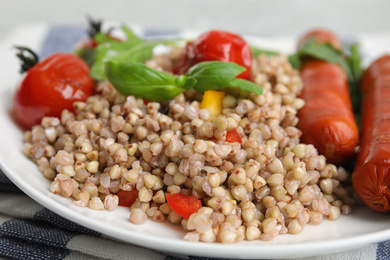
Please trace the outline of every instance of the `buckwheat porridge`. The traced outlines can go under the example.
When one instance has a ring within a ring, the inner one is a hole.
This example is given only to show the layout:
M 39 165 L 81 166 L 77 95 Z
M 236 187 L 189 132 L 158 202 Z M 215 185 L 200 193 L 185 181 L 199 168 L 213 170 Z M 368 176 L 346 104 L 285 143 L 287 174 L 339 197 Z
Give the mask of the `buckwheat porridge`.
M 96 84 L 96 93 L 84 102 L 74 102 L 75 114 L 64 109 L 60 118 L 45 117 L 40 124 L 25 132 L 24 153 L 38 164 L 39 170 L 51 183 L 50 192 L 72 199 L 72 204 L 97 210 L 113 210 L 120 205 L 120 193 L 133 191 L 134 201 L 129 206 L 129 221 L 134 224 L 142 224 L 149 218 L 159 222 L 168 221 L 181 226 L 186 233 L 184 239 L 191 241 L 231 243 L 247 240 L 270 240 L 280 234 L 299 234 L 307 224 L 319 225 L 324 219 L 335 220 L 342 214 L 349 214 L 354 203 L 351 187 L 342 184 L 348 181 L 350 176 L 344 168 L 327 163 L 325 157 L 317 152 L 314 146 L 300 142 L 301 131 L 296 127 L 298 122 L 297 111 L 304 106 L 304 101 L 298 97 L 303 87 L 298 71 L 294 70 L 284 55 L 270 56 L 263 54 L 253 57 L 250 80 L 263 88 L 263 93 L 259 95 L 252 93 L 219 92 L 218 98 L 211 95 L 211 104 L 204 104 L 202 94 L 191 89 L 184 91 L 168 101 L 154 102 L 120 94 L 107 79 Z M 169 52 L 156 55 L 144 62 L 148 67 L 168 73 L 172 71 L 182 52 L 182 48 L 171 47 Z M 201 207 L 187 217 L 177 213 L 167 201 L 167 195 L 181 193 L 199 202 Z M 220 98 L 220 113 L 214 113 L 212 108 Z

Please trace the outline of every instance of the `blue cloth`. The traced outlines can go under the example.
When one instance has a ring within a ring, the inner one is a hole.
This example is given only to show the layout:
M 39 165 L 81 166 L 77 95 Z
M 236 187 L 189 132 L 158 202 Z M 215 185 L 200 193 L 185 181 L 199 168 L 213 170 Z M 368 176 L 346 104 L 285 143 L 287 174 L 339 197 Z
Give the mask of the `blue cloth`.
M 0 171 L 0 255 L 14 259 L 54 259 L 58 260 L 65 259 L 149 259 L 176 260 L 182 259 L 195 260 L 216 260 L 211 258 L 188 256 L 172 255 L 112 240 L 99 233 L 81 226 L 66 219 L 39 205 L 24 194 Z M 40 53 L 43 58 L 55 52 L 62 51 L 68 52 L 78 40 L 85 35 L 85 28 L 74 26 L 53 26 L 48 32 Z M 390 259 L 390 241 L 385 241 L 377 245 L 371 246 L 363 250 L 371 250 L 377 260 Z M 355 250 L 339 254 L 333 254 L 329 256 L 321 256 L 317 259 L 353 259 L 357 255 Z M 152 36 L 177 33 L 177 30 L 164 31 L 151 29 L 146 29 L 143 36 Z M 95 251 L 87 247 L 82 245 L 89 245 L 94 247 Z M 115 242 L 115 253 L 111 250 Z M 13 210 L 9 209 L 12 204 Z M 316 259 L 318 258 L 304 258 L 308 259 Z

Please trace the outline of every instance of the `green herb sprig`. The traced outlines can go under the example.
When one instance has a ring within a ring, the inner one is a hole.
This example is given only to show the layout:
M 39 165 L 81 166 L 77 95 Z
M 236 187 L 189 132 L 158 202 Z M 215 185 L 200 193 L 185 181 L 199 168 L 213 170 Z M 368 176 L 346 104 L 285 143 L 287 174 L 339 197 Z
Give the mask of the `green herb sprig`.
M 359 44 L 355 43 L 350 46 L 348 56 L 347 54 L 346 60 L 348 64 L 351 69 L 351 72 L 353 76 L 353 80 L 349 80 L 349 87 L 351 98 L 351 100 L 355 116 L 359 126 L 360 120 L 361 107 L 362 95 L 360 89 L 360 85 L 359 81 L 363 71 L 360 54 L 359 51 Z
M 168 100 L 173 98 L 185 90 L 193 89 L 199 92 L 203 92 L 207 90 L 218 90 L 232 88 L 238 88 L 242 90 L 252 92 L 258 95 L 262 94 L 262 88 L 258 85 L 250 81 L 234 78 L 246 69 L 232 62 L 212 61 L 202 62 L 195 65 L 190 68 L 185 75 L 178 76 L 152 69 L 141 63 L 133 62 L 119 62 L 111 60 L 105 63 L 105 73 L 108 79 L 117 91 L 125 95 L 131 95 L 151 101 L 159 101 Z
M 122 29 L 126 36 L 126 40 L 120 41 L 114 39 L 105 34 L 100 32 L 95 35 L 94 39 L 99 45 L 95 48 L 86 48 L 77 50 L 76 54 L 86 61 L 86 62 L 90 67 L 90 76 L 97 80 L 107 80 L 104 70 L 104 63 L 109 60 L 121 62 L 121 61 L 136 62 L 143 62 L 146 60 L 150 59 L 153 53 L 153 49 L 157 44 L 171 45 L 175 43 L 175 41 L 145 41 L 138 37 L 127 27 L 123 24 Z
M 314 37 L 307 40 L 297 52 L 289 56 L 289 60 L 292 65 L 295 69 L 300 69 L 302 59 L 306 57 L 310 57 L 325 61 L 332 63 L 339 64 L 343 68 L 347 75 L 350 82 L 356 79 L 351 67 L 346 58 L 346 57 L 342 51 L 334 48 L 331 44 L 327 43 L 318 43 Z M 355 60 L 356 63 L 361 61 Z

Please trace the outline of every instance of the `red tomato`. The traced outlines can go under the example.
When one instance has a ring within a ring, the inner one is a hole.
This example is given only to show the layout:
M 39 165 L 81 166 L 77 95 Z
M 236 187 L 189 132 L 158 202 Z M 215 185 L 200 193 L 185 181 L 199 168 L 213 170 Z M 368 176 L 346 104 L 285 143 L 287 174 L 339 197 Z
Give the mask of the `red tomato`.
M 168 203 L 172 210 L 179 215 L 187 219 L 194 213 L 196 213 L 202 206 L 202 204 L 198 197 L 194 196 L 185 195 L 180 193 L 170 194 L 166 193 L 165 195 Z
M 227 131 L 226 137 L 226 141 L 230 143 L 232 143 L 236 142 L 241 143 L 242 141 L 241 137 L 240 136 L 236 130 L 237 129 L 232 129 L 234 130 Z
M 134 187 L 131 191 L 127 191 L 121 190 L 118 191 L 117 195 L 119 198 L 119 206 L 130 207 L 138 197 L 138 190 L 135 188 Z
M 191 66 L 204 61 L 212 61 L 216 60 L 218 61 L 233 62 L 246 68 L 247 70 L 238 75 L 236 78 L 249 79 L 251 74 L 252 60 L 252 54 L 249 46 L 243 38 L 238 35 L 227 32 L 214 30 L 204 33 L 192 42 L 187 43 L 184 51 L 184 55 L 179 60 L 173 71 L 176 74 L 184 74 Z
M 78 101 L 85 101 L 89 96 L 93 95 L 94 89 L 94 83 L 89 74 L 89 68 L 83 60 L 72 54 L 56 53 L 28 69 L 24 78 L 16 93 L 14 100 L 14 113 L 17 120 L 23 127 L 30 128 L 34 125 L 39 123 L 44 116 L 59 117 L 64 108 L 74 112 L 73 102 Z

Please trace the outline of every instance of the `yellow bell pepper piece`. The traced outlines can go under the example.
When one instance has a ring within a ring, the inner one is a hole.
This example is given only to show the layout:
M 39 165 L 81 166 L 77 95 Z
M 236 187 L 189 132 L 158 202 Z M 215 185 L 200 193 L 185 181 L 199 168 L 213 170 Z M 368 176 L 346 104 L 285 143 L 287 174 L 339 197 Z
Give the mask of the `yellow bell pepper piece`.
M 225 93 L 221 91 L 220 91 L 209 90 L 204 92 L 202 101 L 200 105 L 200 109 L 207 108 L 210 112 L 210 117 L 209 121 L 213 119 L 219 115 L 222 114 L 223 104 L 222 106 L 223 100 L 224 96 L 225 98 Z

